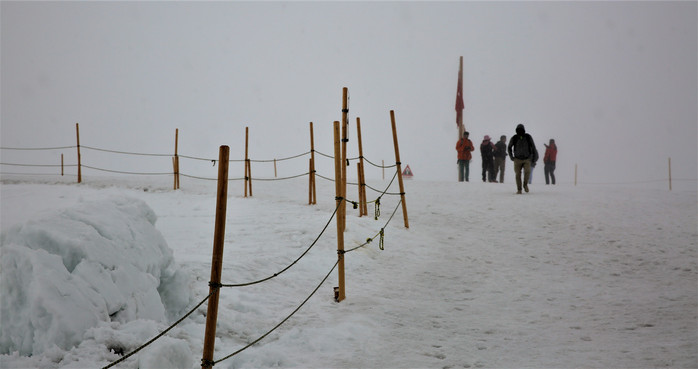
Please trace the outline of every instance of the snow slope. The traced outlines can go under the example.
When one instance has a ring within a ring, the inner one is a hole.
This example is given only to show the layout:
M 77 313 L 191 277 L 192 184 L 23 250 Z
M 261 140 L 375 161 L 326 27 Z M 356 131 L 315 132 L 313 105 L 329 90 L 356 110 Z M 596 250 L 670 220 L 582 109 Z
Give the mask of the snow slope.
M 611 368 L 698 368 L 698 199 L 696 191 L 674 191 L 626 186 L 546 186 L 533 183 L 530 194 L 514 195 L 514 184 L 454 183 L 406 180 L 409 229 L 405 229 L 400 208 L 386 227 L 399 197 L 382 196 L 379 219 L 361 216 L 349 206 L 345 237 L 346 249 L 362 244 L 385 226 L 384 250 L 379 250 L 378 238 L 365 247 L 346 254 L 346 301 L 334 303 L 332 287 L 337 285 L 337 270 L 293 317 L 255 346 L 217 364 L 215 368 L 303 367 L 320 368 L 523 368 Z M 115 348 L 126 353 L 158 334 L 208 294 L 215 207 L 215 182 L 187 180 L 179 191 L 171 191 L 166 179 L 91 179 L 80 185 L 52 182 L 3 181 L 0 188 L 2 233 L 2 331 L 0 368 L 102 368 L 120 357 Z M 223 283 L 240 283 L 266 278 L 288 266 L 308 248 L 329 221 L 335 206 L 332 182 L 318 181 L 318 205 L 307 206 L 307 183 L 303 178 L 280 182 L 254 182 L 254 197 L 243 198 L 241 182 L 230 182 L 223 277 Z M 320 283 L 336 262 L 336 228 L 334 219 L 315 246 L 291 269 L 263 284 L 221 290 L 215 359 L 219 360 L 258 338 L 290 314 Z M 156 343 L 115 367 L 120 368 L 195 368 L 201 365 L 206 303 Z M 119 283 L 119 270 L 128 270 L 129 283 Z M 34 337 L 20 336 L 21 327 L 35 329 Z M 382 190 L 388 183 L 378 181 L 371 186 Z M 350 185 L 348 198 L 358 198 Z M 369 200 L 379 195 L 369 190 Z M 389 192 L 399 192 L 394 183 Z

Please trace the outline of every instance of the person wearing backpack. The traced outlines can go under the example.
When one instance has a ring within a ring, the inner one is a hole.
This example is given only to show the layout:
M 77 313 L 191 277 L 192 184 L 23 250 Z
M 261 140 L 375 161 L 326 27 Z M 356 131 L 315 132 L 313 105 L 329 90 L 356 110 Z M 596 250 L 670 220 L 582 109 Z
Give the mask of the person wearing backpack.
M 522 187 L 525 192 L 529 192 L 528 184 L 530 177 L 532 164 L 534 166 L 538 159 L 538 154 L 533 140 L 530 134 L 526 133 L 525 128 L 523 124 L 518 124 L 516 128 L 516 135 L 512 136 L 508 145 L 508 154 L 511 160 L 514 161 L 514 169 L 516 178 L 517 194 L 522 194 Z M 522 183 L 521 172 L 523 168 L 524 176 Z

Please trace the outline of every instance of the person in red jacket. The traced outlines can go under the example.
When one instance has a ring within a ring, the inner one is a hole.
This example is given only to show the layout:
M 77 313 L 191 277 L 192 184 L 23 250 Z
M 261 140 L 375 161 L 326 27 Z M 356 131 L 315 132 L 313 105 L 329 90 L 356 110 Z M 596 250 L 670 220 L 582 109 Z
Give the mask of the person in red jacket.
M 471 140 L 469 138 L 469 132 L 465 131 L 462 138 L 457 142 L 456 149 L 458 153 L 458 167 L 459 182 L 462 182 L 464 179 L 467 183 L 469 180 L 469 163 L 472 158 L 471 152 L 475 150 Z
M 544 169 L 546 185 L 550 184 L 549 180 L 551 180 L 553 185 L 555 185 L 555 178 L 554 173 L 556 162 L 557 149 L 554 138 L 549 140 L 549 145 L 545 145 L 546 149 L 544 156 Z

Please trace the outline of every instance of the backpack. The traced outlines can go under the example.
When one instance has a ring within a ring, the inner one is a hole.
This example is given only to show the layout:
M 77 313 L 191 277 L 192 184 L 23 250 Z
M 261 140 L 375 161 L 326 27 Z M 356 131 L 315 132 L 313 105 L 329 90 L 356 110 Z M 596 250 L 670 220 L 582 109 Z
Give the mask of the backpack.
M 514 136 L 515 141 L 514 148 L 514 157 L 520 159 L 530 159 L 535 160 L 532 147 L 534 146 L 530 135 L 526 133 L 523 137 L 518 135 Z

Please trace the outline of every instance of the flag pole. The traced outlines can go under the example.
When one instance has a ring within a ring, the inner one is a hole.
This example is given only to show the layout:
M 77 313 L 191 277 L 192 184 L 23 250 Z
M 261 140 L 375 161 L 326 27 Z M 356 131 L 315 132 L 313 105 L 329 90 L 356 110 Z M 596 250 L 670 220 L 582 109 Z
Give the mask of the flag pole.
M 459 65 L 458 80 L 456 101 L 455 105 L 456 115 L 456 121 L 458 129 L 458 140 L 462 137 L 465 130 L 463 119 L 464 102 L 463 97 L 463 58 L 461 55 Z

